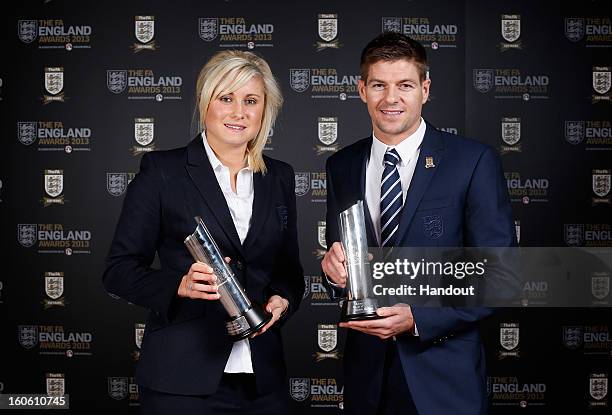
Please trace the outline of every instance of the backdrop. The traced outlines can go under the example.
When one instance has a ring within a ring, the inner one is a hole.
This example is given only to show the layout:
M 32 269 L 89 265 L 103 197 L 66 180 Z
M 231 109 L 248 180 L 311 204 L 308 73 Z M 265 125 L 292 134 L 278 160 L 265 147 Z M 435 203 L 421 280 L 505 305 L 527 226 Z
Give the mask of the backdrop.
M 4 265 L 0 280 L 0 313 L 2 320 L 0 393 L 69 393 L 74 414 L 96 407 L 120 413 L 138 410 L 138 388 L 133 378 L 147 312 L 105 293 L 101 281 L 105 260 L 128 182 L 136 175 L 142 153 L 184 146 L 197 132 L 193 118 L 196 75 L 213 52 L 229 48 L 256 51 L 268 60 L 282 87 L 286 103 L 266 147 L 266 155 L 289 162 L 295 168 L 300 244 L 306 291 L 301 308 L 284 330 L 289 371 L 286 388 L 297 413 L 341 413 L 343 397 L 342 361 L 344 332 L 336 328 L 340 308 L 323 293 L 319 265 L 325 246 L 326 157 L 372 132 L 365 105 L 358 99 L 359 55 L 364 45 L 383 30 L 403 32 L 420 41 L 428 51 L 432 88 L 423 116 L 440 129 L 480 140 L 500 151 L 521 246 L 612 246 L 610 190 L 612 162 L 611 91 L 612 46 L 611 3 L 606 1 L 560 3 L 544 1 L 426 0 L 330 1 L 168 1 L 90 2 L 39 0 L 21 2 L 2 14 L 4 61 L 0 68 L 0 106 L 2 113 L 1 211 Z M 569 408 L 580 414 L 608 410 L 608 376 L 612 354 L 611 309 L 549 309 L 529 307 L 503 311 L 483 324 L 489 374 L 488 391 L 493 414 L 517 412 L 519 406 L 532 413 L 546 413 Z M 523 287 L 532 305 L 548 294 L 546 283 L 534 283 Z M 609 302 L 609 275 L 601 275 L 600 301 Z

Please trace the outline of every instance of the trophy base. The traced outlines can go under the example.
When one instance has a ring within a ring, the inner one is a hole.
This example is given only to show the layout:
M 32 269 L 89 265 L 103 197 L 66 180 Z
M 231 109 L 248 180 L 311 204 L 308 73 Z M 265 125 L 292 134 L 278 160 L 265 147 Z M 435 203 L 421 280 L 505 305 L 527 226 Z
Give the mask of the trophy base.
M 270 321 L 271 315 L 263 310 L 260 306 L 253 304 L 253 306 L 241 315 L 232 319 L 226 323 L 228 334 L 231 340 L 235 342 L 249 337 L 249 336 L 257 331 Z
M 373 298 L 365 298 L 367 299 L 351 300 L 345 300 L 342 305 L 340 321 L 343 322 L 363 320 L 376 319 L 381 317 L 377 315 L 376 311 L 378 307 L 377 299 Z

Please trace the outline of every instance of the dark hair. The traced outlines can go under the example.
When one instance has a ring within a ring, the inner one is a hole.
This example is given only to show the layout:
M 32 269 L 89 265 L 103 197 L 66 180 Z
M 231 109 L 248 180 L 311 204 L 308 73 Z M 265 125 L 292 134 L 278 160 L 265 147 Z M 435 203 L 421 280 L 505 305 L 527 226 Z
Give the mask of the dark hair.
M 370 66 L 379 61 L 394 61 L 404 59 L 415 62 L 419 75 L 421 83 L 426 79 L 427 65 L 427 60 L 425 48 L 418 42 L 403 34 L 394 32 L 384 32 L 368 43 L 362 52 L 360 64 L 361 74 L 361 79 L 366 83 Z

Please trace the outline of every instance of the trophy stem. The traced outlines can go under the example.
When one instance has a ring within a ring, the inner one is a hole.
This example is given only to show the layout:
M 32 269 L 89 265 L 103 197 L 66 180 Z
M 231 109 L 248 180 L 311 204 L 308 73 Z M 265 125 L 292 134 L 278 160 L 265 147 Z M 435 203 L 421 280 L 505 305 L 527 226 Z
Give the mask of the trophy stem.
M 194 232 L 185 238 L 185 244 L 195 261 L 203 262 L 209 265 L 218 279 L 218 286 L 219 300 L 229 316 L 226 326 L 228 334 L 233 341 L 237 341 L 246 338 L 263 327 L 271 319 L 271 315 L 260 306 L 250 301 L 244 289 L 239 282 L 233 271 L 225 261 L 217 245 L 200 217 L 195 217 L 197 226 Z
M 363 206 L 363 201 L 359 201 L 339 214 L 339 224 L 342 245 L 345 255 L 348 275 L 347 282 L 347 298 L 343 301 L 340 320 L 344 322 L 348 321 L 373 319 L 380 318 L 376 313 L 378 306 L 378 300 L 373 296 L 370 263 L 368 257 L 368 249 L 365 224 L 365 218 Z

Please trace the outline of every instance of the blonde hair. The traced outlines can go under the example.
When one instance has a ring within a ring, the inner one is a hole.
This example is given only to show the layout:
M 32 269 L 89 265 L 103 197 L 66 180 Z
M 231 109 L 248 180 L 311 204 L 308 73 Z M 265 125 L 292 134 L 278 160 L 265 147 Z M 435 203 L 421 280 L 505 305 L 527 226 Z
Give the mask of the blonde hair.
M 205 128 L 204 121 L 210 102 L 222 94 L 234 92 L 246 84 L 256 75 L 262 78 L 265 92 L 264 109 L 259 132 L 247 145 L 248 162 L 253 171 L 265 173 L 266 167 L 263 158 L 263 149 L 283 102 L 281 90 L 266 61 L 252 52 L 235 50 L 224 50 L 213 55 L 200 71 L 196 85 L 196 99 L 199 115 L 199 125 L 201 130 Z

